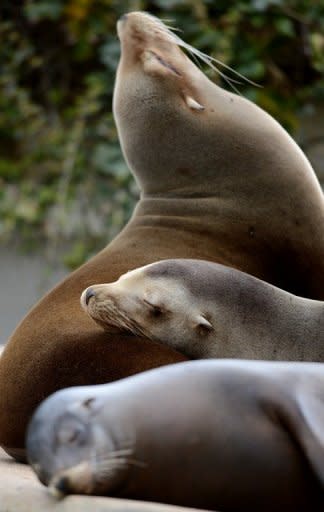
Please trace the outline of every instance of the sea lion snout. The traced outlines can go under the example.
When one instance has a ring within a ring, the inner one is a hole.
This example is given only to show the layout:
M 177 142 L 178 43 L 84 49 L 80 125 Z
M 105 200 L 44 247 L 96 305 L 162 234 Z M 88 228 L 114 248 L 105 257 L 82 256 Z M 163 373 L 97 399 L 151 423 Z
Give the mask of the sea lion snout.
M 89 308 L 95 307 L 97 303 L 101 303 L 102 299 L 103 290 L 109 289 L 109 295 L 106 291 L 105 298 L 111 301 L 114 295 L 114 291 L 110 283 L 102 285 L 93 285 L 85 289 L 82 293 L 80 298 L 80 302 L 82 307 L 85 311 L 89 312 Z
M 81 295 L 80 300 L 81 305 L 84 310 L 87 311 L 89 306 L 98 299 L 98 297 L 99 291 L 95 285 L 92 285 L 84 290 Z
M 49 490 L 55 496 L 62 496 L 80 492 L 84 494 L 91 494 L 93 487 L 93 472 L 90 463 L 86 460 L 55 475 L 48 484 Z

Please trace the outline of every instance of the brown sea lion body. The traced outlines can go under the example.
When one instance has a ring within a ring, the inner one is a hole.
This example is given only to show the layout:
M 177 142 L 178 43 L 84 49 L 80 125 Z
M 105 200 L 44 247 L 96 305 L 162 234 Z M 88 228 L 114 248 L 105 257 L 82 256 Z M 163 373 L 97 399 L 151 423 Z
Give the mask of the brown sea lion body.
M 209 360 L 182 363 L 152 370 L 114 383 L 61 390 L 46 400 L 35 413 L 28 430 L 27 447 L 29 460 L 42 482 L 54 491 L 64 494 L 100 494 L 233 512 L 295 512 L 322 511 L 324 506 L 324 446 L 323 442 L 324 422 L 324 378 L 323 365 L 308 363 L 270 363 L 258 361 Z
M 13 334 L 4 352 L 0 365 L 0 443 L 8 452 L 17 456 L 24 445 L 25 425 L 39 401 L 57 389 L 71 385 L 94 384 L 112 380 L 152 367 L 178 360 L 181 356 L 164 347 L 154 346 L 144 339 L 131 340 L 125 335 L 103 332 L 80 310 L 79 299 L 82 290 L 93 283 L 113 281 L 127 271 L 154 261 L 169 258 L 195 258 L 216 261 L 238 268 L 302 295 L 317 298 L 324 295 L 323 276 L 324 242 L 322 232 L 324 213 L 323 196 L 312 169 L 301 151 L 283 129 L 268 115 L 249 101 L 223 90 L 214 84 L 185 56 L 162 23 L 144 13 L 131 13 L 120 21 L 118 30 L 123 53 L 118 68 L 114 96 L 114 112 L 123 152 L 141 189 L 141 199 L 130 222 L 120 235 L 103 251 L 62 282 L 29 313 Z
M 190 358 L 234 358 L 295 361 L 311 361 L 324 362 L 324 302 L 299 297 L 243 272 L 210 261 L 183 259 L 173 259 L 156 262 L 129 272 L 119 278 L 116 282 L 91 286 L 84 291 L 81 298 L 81 304 L 89 315 L 105 329 L 115 327 L 137 334 L 143 334 L 150 339 L 167 345 L 183 353 Z

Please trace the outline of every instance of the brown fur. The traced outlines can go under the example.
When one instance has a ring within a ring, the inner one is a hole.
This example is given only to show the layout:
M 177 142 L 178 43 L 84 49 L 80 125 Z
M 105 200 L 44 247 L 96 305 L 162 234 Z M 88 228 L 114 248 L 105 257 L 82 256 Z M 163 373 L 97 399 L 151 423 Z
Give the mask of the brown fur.
M 275 121 L 253 104 L 216 86 L 172 43 L 166 41 L 157 22 L 140 13 L 129 14 L 119 27 L 122 49 L 122 56 L 117 75 L 114 99 L 114 112 L 124 154 L 142 190 L 142 198 L 129 225 L 107 248 L 61 283 L 34 308 L 17 328 L 5 350 L 0 366 L 0 444 L 10 451 L 23 448 L 25 427 L 36 405 L 51 392 L 65 386 L 106 382 L 159 365 L 179 360 L 183 357 L 167 348 L 125 335 L 103 332 L 80 310 L 79 299 L 82 290 L 93 283 L 113 281 L 128 270 L 165 258 L 195 258 L 215 261 L 243 270 L 298 294 L 315 298 L 324 298 L 324 239 L 322 232 L 324 216 L 324 199 L 311 167 L 293 141 Z M 191 110 L 184 100 L 187 94 L 206 109 L 200 112 Z M 147 49 L 159 54 L 170 66 L 159 64 Z

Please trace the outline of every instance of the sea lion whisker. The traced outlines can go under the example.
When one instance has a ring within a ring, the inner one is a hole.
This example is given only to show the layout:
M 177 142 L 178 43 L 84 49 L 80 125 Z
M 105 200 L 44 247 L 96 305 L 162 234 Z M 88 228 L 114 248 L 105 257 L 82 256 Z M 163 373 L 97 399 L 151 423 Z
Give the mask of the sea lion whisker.
M 258 87 L 262 87 L 261 85 L 246 77 L 235 69 L 216 58 L 208 55 L 182 40 L 178 35 L 173 32 L 174 28 L 169 26 L 164 25 L 165 29 L 166 27 L 165 33 L 170 36 L 170 40 L 174 42 L 183 48 L 187 50 L 192 57 L 195 56 L 206 64 L 219 74 L 234 90 L 240 94 L 238 90 L 231 84 L 235 83 L 240 84 L 243 83 L 228 76 L 217 67 L 214 63 L 219 65 L 230 71 L 237 76 L 243 80 L 251 85 Z
M 214 57 L 208 55 L 193 47 L 194 53 L 198 56 L 211 67 L 213 68 L 213 64 L 212 63 L 214 62 L 235 74 L 236 75 L 243 80 L 252 85 L 258 87 L 262 87 L 261 85 L 246 77 L 242 74 L 230 66 L 224 63 L 218 59 Z M 217 67 L 215 67 L 218 72 L 220 72 Z M 232 78 L 228 77 L 230 80 L 234 80 Z M 238 82 L 236 83 L 240 83 L 242 82 Z
M 146 335 L 142 328 L 134 322 L 129 319 L 122 310 L 117 308 L 115 304 L 108 302 L 110 303 L 106 304 L 102 311 L 98 310 L 99 316 L 99 321 L 102 315 L 99 313 L 102 313 L 105 319 L 107 314 L 108 312 L 110 319 L 110 324 L 119 328 L 122 328 L 133 333 L 133 334 L 137 334 L 146 336 Z M 104 325 L 108 323 L 106 319 Z
M 95 450 L 92 451 L 91 460 L 90 464 L 92 468 L 93 482 L 95 487 L 108 479 L 113 476 L 116 470 L 122 469 L 127 467 L 125 456 L 129 455 L 133 453 L 132 449 L 127 449 L 123 448 L 123 449 L 111 451 L 108 455 L 102 451 L 103 452 L 98 452 Z
M 138 323 L 135 319 L 131 319 L 123 310 L 119 308 L 112 301 L 108 301 L 103 308 L 98 307 L 97 314 L 97 319 L 105 329 L 105 325 L 111 325 L 130 332 L 135 335 L 140 335 L 145 337 L 153 341 L 154 339 L 146 328 L 138 324 Z
M 121 465 L 119 466 L 127 465 L 131 465 L 144 468 L 148 464 L 142 461 L 141 461 L 134 458 L 127 458 L 129 459 L 121 458 L 123 459 L 115 458 L 115 459 L 110 457 L 110 454 L 109 456 L 104 458 L 104 456 L 100 461 L 99 459 L 100 464 L 105 465 L 105 463 L 108 463 L 108 467 L 109 466 L 111 462 L 115 466 Z
M 146 467 L 146 463 L 145 463 L 134 458 L 125 458 L 125 456 L 134 454 L 134 448 L 123 448 L 119 450 L 111 451 L 108 455 L 104 452 L 94 454 L 95 456 L 95 462 L 97 466 L 99 465 L 101 470 L 105 465 L 108 468 L 129 465 L 134 465 L 140 467 Z
M 200 56 L 201 60 L 215 71 L 226 81 L 231 85 L 232 83 L 240 85 L 243 85 L 243 82 L 239 80 L 233 78 L 227 75 L 216 66 L 213 63 L 210 59 L 212 59 L 212 58 L 208 56 L 203 54 L 205 56 Z M 231 69 L 233 68 L 229 68 L 230 70 L 234 72 L 235 71 Z M 193 53 L 192 54 L 192 55 L 196 55 L 197 58 L 197 54 Z M 248 81 L 248 78 L 244 80 Z
M 112 451 L 109 453 L 109 457 L 118 459 L 117 458 L 119 457 L 132 454 L 134 450 L 130 449 L 122 449 L 120 450 Z M 96 454 L 96 458 L 105 458 L 107 457 L 107 453 L 101 452 L 103 453 L 98 453 Z
M 118 463 L 111 463 L 111 461 L 107 460 L 106 462 L 102 462 L 98 464 L 96 460 L 95 464 L 93 466 L 94 470 L 93 472 L 96 476 L 95 475 L 96 482 L 100 482 L 101 480 L 105 479 L 116 472 L 116 470 L 122 470 L 127 468 L 127 465 L 125 460 Z
M 96 465 L 96 469 L 102 474 L 103 472 L 107 473 L 114 469 L 121 468 L 129 466 L 133 466 L 141 468 L 147 467 L 147 463 L 136 459 L 129 459 L 125 458 L 121 459 L 111 459 L 109 456 L 104 459 L 98 460 L 95 461 Z
M 123 327 L 130 331 L 134 334 L 142 335 L 149 338 L 148 334 L 145 329 L 138 324 L 135 320 L 129 318 L 123 311 L 116 308 L 114 311 L 115 316 L 117 316 L 118 320 L 119 320 Z
M 143 461 L 140 461 L 136 459 L 130 459 L 127 461 L 129 465 L 132 465 L 141 468 L 146 468 L 148 465 L 149 464 Z
M 179 32 L 183 33 L 183 30 L 177 27 L 172 26 L 165 23 L 164 24 L 164 25 L 168 30 L 173 31 Z M 172 22 L 172 20 L 165 20 L 165 21 L 169 22 L 168 21 Z
M 127 466 L 126 459 L 115 460 L 107 458 L 107 459 L 99 461 L 99 464 L 97 460 L 96 463 L 96 468 L 100 470 L 101 472 L 111 470 L 116 468 L 121 467 Z
M 211 60 L 212 58 L 205 54 L 200 54 L 200 52 L 194 48 L 189 45 L 190 47 L 188 48 L 184 46 L 188 51 L 193 58 L 194 54 L 197 57 L 195 58 L 199 58 L 206 64 L 221 76 L 225 81 L 237 94 L 241 95 L 240 91 L 239 91 L 235 85 L 233 85 L 234 83 L 238 84 L 242 84 L 243 83 L 239 81 L 232 78 L 231 78 L 219 69 L 213 64 Z M 229 69 L 234 72 L 235 71 L 230 68 Z
M 118 319 L 120 324 L 122 325 L 122 327 L 131 332 L 134 334 L 145 335 L 145 334 L 140 326 L 134 321 L 130 319 L 121 311 L 116 310 Z

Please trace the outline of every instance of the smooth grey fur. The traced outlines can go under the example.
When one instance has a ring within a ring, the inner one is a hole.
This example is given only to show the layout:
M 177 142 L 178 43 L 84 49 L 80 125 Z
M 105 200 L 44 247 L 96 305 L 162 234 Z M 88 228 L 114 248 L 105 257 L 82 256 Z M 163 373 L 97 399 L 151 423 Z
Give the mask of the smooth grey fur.
M 324 373 L 322 364 L 218 360 L 179 363 L 150 371 L 106 385 L 77 387 L 61 390 L 44 401 L 34 414 L 28 430 L 27 445 L 29 460 L 42 481 L 48 485 L 58 474 L 63 476 L 55 480 L 59 488 L 64 484 L 67 492 L 81 492 L 78 479 L 72 484 L 73 466 L 88 460 L 93 472 L 94 493 L 192 506 L 228 512 L 295 512 L 322 511 L 324 506 Z M 126 440 L 131 450 L 125 465 L 115 467 L 100 479 L 100 456 L 105 455 L 107 460 L 113 456 L 114 451 L 124 449 Z M 59 434 L 70 425 L 70 439 Z M 76 437 L 71 430 L 71 418 L 73 422 Z
M 193 302 L 207 318 L 212 319 L 213 331 L 192 346 L 184 338 L 182 347 L 175 347 L 192 357 L 229 357 L 249 359 L 287 360 L 302 361 L 324 361 L 324 302 L 299 297 L 278 288 L 246 273 L 219 264 L 201 260 L 181 259 L 169 259 L 144 267 L 147 275 L 155 279 L 161 277 L 173 278 L 183 283 L 191 294 Z M 171 331 L 169 344 L 173 346 Z

